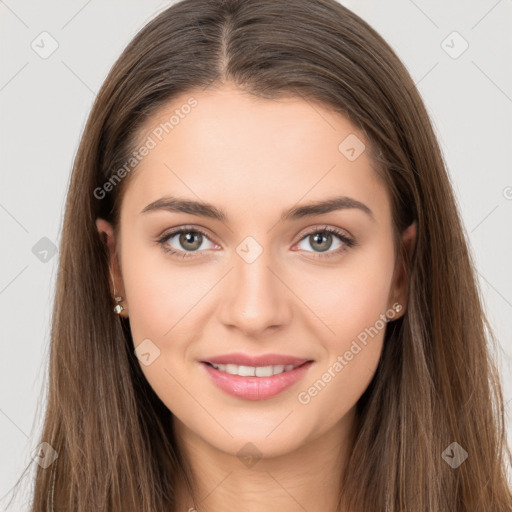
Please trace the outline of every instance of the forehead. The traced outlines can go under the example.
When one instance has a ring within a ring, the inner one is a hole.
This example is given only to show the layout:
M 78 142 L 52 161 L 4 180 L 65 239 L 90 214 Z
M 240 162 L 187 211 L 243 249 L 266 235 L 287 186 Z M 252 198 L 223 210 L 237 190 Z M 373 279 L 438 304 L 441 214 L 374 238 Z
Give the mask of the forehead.
M 362 133 L 353 126 L 346 117 L 324 106 L 301 98 L 291 97 L 274 100 L 263 99 L 231 86 L 203 91 L 192 91 L 176 97 L 150 118 L 139 132 L 139 147 L 150 140 L 152 148 L 140 161 L 131 177 L 123 202 L 140 211 L 148 204 L 167 194 L 202 200 L 221 205 L 227 212 L 251 205 L 255 212 L 263 209 L 270 214 L 273 207 L 280 213 L 283 207 L 339 195 L 349 196 L 366 204 L 371 203 L 374 211 L 385 213 L 389 208 L 387 193 L 373 166 L 367 141 Z

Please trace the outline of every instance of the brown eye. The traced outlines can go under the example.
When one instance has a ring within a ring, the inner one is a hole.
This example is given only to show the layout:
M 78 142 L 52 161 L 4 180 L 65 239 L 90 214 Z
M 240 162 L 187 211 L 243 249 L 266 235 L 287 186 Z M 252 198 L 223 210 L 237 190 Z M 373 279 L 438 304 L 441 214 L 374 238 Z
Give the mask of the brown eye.
M 202 244 L 203 239 L 203 235 L 201 233 L 189 231 L 190 232 L 183 232 L 179 234 L 178 240 L 180 245 L 186 250 L 190 250 L 194 251 L 200 248 Z

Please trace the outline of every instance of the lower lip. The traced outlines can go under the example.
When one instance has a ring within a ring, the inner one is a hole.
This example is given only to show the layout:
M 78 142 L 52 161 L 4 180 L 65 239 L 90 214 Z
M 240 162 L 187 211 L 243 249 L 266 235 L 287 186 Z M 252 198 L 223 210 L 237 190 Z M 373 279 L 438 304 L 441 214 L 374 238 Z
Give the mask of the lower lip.
M 235 397 L 250 400 L 260 400 L 272 397 L 280 393 L 300 380 L 307 372 L 313 362 L 310 361 L 292 370 L 268 377 L 254 377 L 256 376 L 244 377 L 230 374 L 216 369 L 205 363 L 201 363 L 214 383 L 223 391 Z

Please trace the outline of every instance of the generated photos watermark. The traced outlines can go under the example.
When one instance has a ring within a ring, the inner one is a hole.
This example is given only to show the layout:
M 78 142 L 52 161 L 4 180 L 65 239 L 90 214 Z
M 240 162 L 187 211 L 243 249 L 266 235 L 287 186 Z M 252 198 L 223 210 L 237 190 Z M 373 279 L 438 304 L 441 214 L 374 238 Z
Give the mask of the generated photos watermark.
M 107 193 L 111 192 L 122 180 L 134 170 L 137 166 L 164 138 L 167 135 L 187 116 L 198 103 L 194 97 L 190 97 L 186 103 L 175 109 L 173 113 L 168 120 L 162 122 L 152 130 L 142 145 L 137 148 L 126 162 L 114 172 L 110 178 L 100 187 L 95 188 L 93 192 L 94 197 L 100 200 L 106 197 Z
M 375 323 L 371 326 L 366 328 L 357 335 L 356 339 L 353 340 L 349 348 L 342 355 L 338 355 L 335 362 L 330 365 L 320 378 L 315 381 L 307 390 L 298 393 L 297 398 L 300 404 L 305 405 L 309 404 L 313 398 L 317 396 L 354 358 L 368 344 L 369 338 L 372 339 L 384 329 L 388 321 L 392 320 L 402 308 L 400 304 L 396 303 L 384 313 L 381 313 Z

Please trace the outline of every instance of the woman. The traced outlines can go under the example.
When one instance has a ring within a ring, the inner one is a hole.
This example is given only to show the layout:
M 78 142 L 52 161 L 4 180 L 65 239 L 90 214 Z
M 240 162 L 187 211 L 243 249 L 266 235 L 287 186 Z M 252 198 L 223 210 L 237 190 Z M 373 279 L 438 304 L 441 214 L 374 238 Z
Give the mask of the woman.
M 510 455 L 504 436 L 503 401 L 497 371 L 487 345 L 493 338 L 479 300 L 475 274 L 447 174 L 428 116 L 412 80 L 390 47 L 362 20 L 335 1 L 185 0 L 162 12 L 137 35 L 116 62 L 97 97 L 76 156 L 65 212 L 52 332 L 49 399 L 41 442 L 56 458 L 38 467 L 32 510 L 207 511 L 231 510 L 434 511 L 510 511 L 512 499 L 505 472 Z

